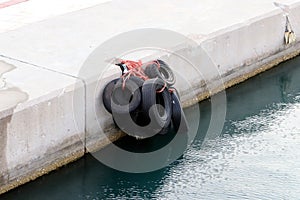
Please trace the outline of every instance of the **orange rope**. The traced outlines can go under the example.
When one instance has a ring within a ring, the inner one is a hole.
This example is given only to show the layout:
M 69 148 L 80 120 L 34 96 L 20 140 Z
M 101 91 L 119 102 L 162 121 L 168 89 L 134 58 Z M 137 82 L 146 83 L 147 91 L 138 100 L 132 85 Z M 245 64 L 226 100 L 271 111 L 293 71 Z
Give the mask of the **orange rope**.
M 161 90 L 156 91 L 156 93 L 162 93 L 165 89 L 167 86 L 167 84 L 165 82 L 164 85 Z
M 172 93 L 176 92 L 175 91 L 175 89 L 169 88 L 169 92 Z
M 121 64 L 127 65 L 126 66 L 129 72 L 127 72 L 120 77 L 123 79 L 122 87 L 123 91 L 125 89 L 126 81 L 132 76 L 136 76 L 144 80 L 148 80 L 149 78 L 145 73 L 142 67 L 143 64 L 141 60 L 137 61 L 139 62 L 127 60 L 121 60 Z M 146 63 L 146 67 L 152 64 L 158 65 L 157 66 L 159 69 L 160 67 L 160 63 L 156 60 L 154 61 L 153 61 Z M 164 86 L 161 90 L 157 91 L 157 93 L 160 93 L 164 91 L 164 90 L 167 86 L 166 82 L 165 81 Z

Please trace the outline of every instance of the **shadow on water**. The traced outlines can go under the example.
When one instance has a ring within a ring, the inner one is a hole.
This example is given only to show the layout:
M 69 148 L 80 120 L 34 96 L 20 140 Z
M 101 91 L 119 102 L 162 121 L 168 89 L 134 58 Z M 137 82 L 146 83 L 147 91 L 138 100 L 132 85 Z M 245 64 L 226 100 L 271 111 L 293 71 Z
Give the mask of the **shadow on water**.
M 170 166 L 155 172 L 142 174 L 133 174 L 120 172 L 110 168 L 100 163 L 90 155 L 87 155 L 78 161 L 40 178 L 34 181 L 7 193 L 1 196 L 0 199 L 34 199 L 107 199 L 111 198 L 128 199 L 147 199 L 152 198 L 155 192 L 164 185 L 164 180 L 180 160 L 184 160 L 183 156 Z M 276 67 L 245 82 L 227 90 L 227 112 L 226 121 L 223 132 L 231 134 L 231 121 L 242 120 L 257 114 L 262 110 L 271 108 L 277 104 L 293 103 L 295 97 L 300 91 L 299 79 L 300 75 L 300 56 L 292 60 L 282 63 L 280 67 Z M 142 152 L 159 148 L 165 143 L 172 139 L 172 133 L 164 136 L 158 136 L 146 141 L 137 141 L 131 138 L 126 137 L 116 143 L 125 149 L 129 146 L 130 151 Z M 200 103 L 201 117 L 200 122 L 195 121 L 192 123 L 199 123 L 199 129 L 196 139 L 197 143 L 203 139 L 207 130 L 210 120 L 210 115 L 211 109 L 209 99 Z M 185 111 L 191 119 L 193 116 L 193 108 L 189 108 Z
M 254 77 L 248 81 L 242 83 L 235 87 L 231 88 L 227 90 L 227 102 L 228 106 L 227 119 L 230 120 L 239 120 L 244 118 L 250 116 L 257 114 L 263 109 L 265 109 L 278 103 L 293 103 L 295 97 L 300 91 L 299 79 L 300 75 L 300 56 L 294 59 L 281 64 L 280 67 L 277 67 L 268 71 L 267 72 Z

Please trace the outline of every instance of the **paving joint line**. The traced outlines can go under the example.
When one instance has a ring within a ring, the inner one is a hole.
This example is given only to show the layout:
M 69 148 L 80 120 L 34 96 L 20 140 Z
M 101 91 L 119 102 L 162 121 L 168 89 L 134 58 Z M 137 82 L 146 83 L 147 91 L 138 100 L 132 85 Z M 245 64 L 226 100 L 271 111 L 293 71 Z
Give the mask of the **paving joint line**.
M 86 100 L 87 96 L 86 91 L 87 91 L 86 87 L 86 81 L 83 79 L 79 77 L 75 76 L 62 72 L 56 71 L 52 69 L 51 69 L 38 65 L 25 61 L 21 60 L 11 57 L 0 54 L 0 57 L 12 60 L 25 64 L 29 65 L 33 67 L 47 71 L 53 72 L 65 76 L 79 80 L 83 83 L 84 87 L 84 114 L 85 112 L 84 121 L 84 152 L 87 153 L 87 143 L 86 139 L 87 135 L 87 125 L 86 127 L 87 121 L 87 116 L 86 105 L 87 107 Z

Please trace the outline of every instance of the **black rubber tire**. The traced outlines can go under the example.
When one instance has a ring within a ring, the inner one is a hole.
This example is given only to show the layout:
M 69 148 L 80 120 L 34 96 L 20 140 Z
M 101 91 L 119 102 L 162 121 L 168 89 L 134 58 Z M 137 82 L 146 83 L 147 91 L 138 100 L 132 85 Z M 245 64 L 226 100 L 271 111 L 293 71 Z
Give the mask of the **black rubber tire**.
M 111 104 L 111 99 L 112 93 L 116 84 L 120 79 L 121 78 L 116 78 L 118 79 L 115 79 L 109 82 L 105 87 L 102 94 L 102 99 L 105 109 L 110 113 L 112 113 Z
M 115 92 L 114 94 L 114 98 L 118 99 L 118 103 L 120 104 L 124 104 L 128 103 L 128 98 L 129 100 L 132 96 L 131 92 L 127 93 L 129 92 Z M 133 81 L 137 86 L 138 87 L 140 88 L 140 92 L 142 87 L 142 86 L 144 82 L 144 80 L 140 78 L 135 76 L 132 76 L 129 78 L 130 82 Z M 123 84 L 123 79 L 120 79 L 118 84 Z M 123 89 L 118 87 L 119 88 L 114 88 L 117 89 Z M 128 83 L 131 84 L 132 84 L 132 83 Z M 127 85 L 127 82 L 126 83 Z
M 141 90 L 142 88 L 142 87 L 145 81 L 142 79 L 136 76 L 132 76 L 129 78 L 132 82 L 133 80 Z
M 140 89 L 144 82 L 142 79 L 134 76 L 133 76 L 126 80 L 126 83 L 124 89 L 123 86 L 123 79 L 120 79 L 116 84 L 113 90 L 111 97 L 111 101 L 112 113 L 120 114 L 124 114 L 133 112 L 134 110 L 138 108 L 141 102 L 141 91 Z
M 179 99 L 175 93 L 171 93 L 172 109 L 172 114 L 171 116 L 173 124 L 173 128 L 176 133 L 180 132 L 181 133 L 187 133 L 189 128 L 188 129 L 188 124 L 184 113 L 182 107 L 181 107 Z
M 112 116 L 114 124 L 115 124 L 116 128 L 123 130 L 125 129 L 123 128 L 127 129 L 125 128 L 129 125 L 127 123 L 126 126 L 124 126 L 124 125 L 120 127 L 118 123 L 116 122 L 115 117 L 118 116 L 120 117 L 118 118 L 122 117 L 126 117 L 126 118 L 130 117 L 136 125 L 137 123 L 135 122 L 139 119 L 136 119 L 140 116 L 137 115 L 137 111 L 134 111 L 128 114 L 124 114 L 114 113 L 114 115 Z
M 164 61 L 158 60 L 156 61 L 159 63 L 160 67 L 156 64 L 155 63 L 147 65 L 143 67 L 146 75 L 150 78 L 157 78 L 157 77 L 163 80 L 170 86 L 174 85 L 176 81 L 175 75 L 174 74 L 172 70 Z
M 173 94 L 174 92 L 175 94 L 179 100 L 180 102 L 180 96 L 178 90 L 174 87 L 170 87 L 169 89 L 173 90 Z
M 169 126 L 162 128 L 160 132 L 157 134 L 163 135 L 168 134 L 171 129 L 171 124 L 170 122 Z
M 163 92 L 157 94 L 157 90 L 161 90 L 164 85 L 164 83 L 161 79 L 157 78 L 154 78 L 156 79 L 150 79 L 146 81 L 143 85 L 142 90 L 142 111 L 144 116 L 149 119 L 152 119 L 155 131 L 158 130 L 160 131 L 164 128 L 168 127 L 171 121 L 171 96 L 167 88 L 165 88 Z M 163 112 L 159 109 L 160 107 L 156 105 L 159 104 L 163 106 L 164 107 Z M 157 100 L 160 99 L 159 101 Z

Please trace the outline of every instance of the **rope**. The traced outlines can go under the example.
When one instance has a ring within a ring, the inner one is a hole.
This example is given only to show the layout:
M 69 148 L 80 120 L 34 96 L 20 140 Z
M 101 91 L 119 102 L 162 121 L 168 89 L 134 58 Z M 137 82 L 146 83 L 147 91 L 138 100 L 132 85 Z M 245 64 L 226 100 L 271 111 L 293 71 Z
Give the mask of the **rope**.
M 164 85 L 161 90 L 159 90 L 155 93 L 162 93 L 165 89 L 167 86 L 166 82 L 164 82 Z
M 175 91 L 175 89 L 169 88 L 169 92 L 172 93 L 176 92 Z
M 136 76 L 146 81 L 147 80 L 150 78 L 145 74 L 143 67 L 142 69 L 143 64 L 141 60 L 137 61 L 139 62 L 127 60 L 120 60 L 120 64 L 126 65 L 128 71 L 121 76 L 122 80 L 123 78 L 122 89 L 124 90 L 126 85 L 126 81 L 132 76 Z M 151 61 L 146 63 L 145 64 L 147 68 L 149 65 L 155 64 L 158 68 L 159 70 L 160 66 L 160 63 L 156 60 L 155 61 Z M 167 86 L 166 82 L 164 82 L 164 84 L 163 88 L 156 92 L 158 93 L 162 93 Z

